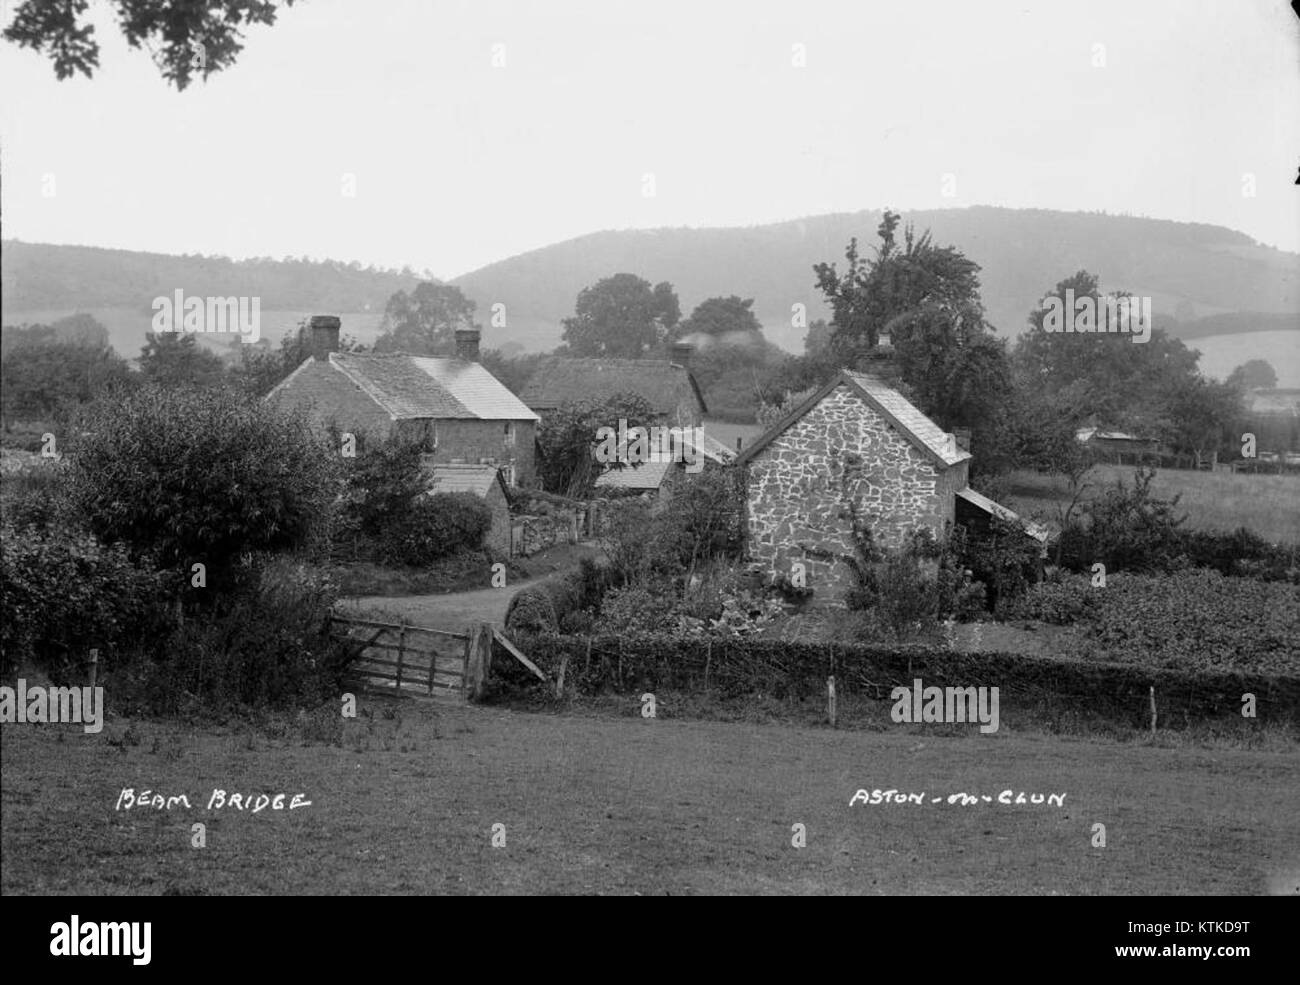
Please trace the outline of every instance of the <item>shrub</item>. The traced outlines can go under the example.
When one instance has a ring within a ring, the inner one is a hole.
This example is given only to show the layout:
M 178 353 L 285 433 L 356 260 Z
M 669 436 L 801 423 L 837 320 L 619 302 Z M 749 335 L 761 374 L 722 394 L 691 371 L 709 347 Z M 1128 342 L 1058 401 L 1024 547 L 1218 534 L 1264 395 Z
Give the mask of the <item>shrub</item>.
M 1211 568 L 1225 575 L 1249 577 L 1267 581 L 1289 581 L 1294 584 L 1300 584 L 1300 548 L 1296 545 L 1273 545 L 1243 526 L 1231 533 L 1196 531 L 1186 531 L 1183 546 L 1190 563 L 1198 567 Z
M 508 606 L 505 618 L 505 623 L 507 630 L 518 632 L 553 632 L 558 630 L 559 620 L 549 594 L 539 585 L 521 588 L 512 598 Z
M 5 673 L 14 671 L 28 659 L 52 673 L 67 674 L 86 659 L 90 648 L 100 648 L 106 661 L 124 646 L 140 640 L 158 640 L 170 630 L 176 585 L 142 558 L 134 562 L 122 545 L 106 546 L 90 534 L 61 531 L 19 530 L 7 525 L 0 532 L 0 653 Z
M 481 498 L 471 493 L 441 493 L 417 498 L 405 513 L 387 524 L 381 536 L 381 551 L 385 560 L 399 564 L 422 565 L 461 550 L 476 550 L 481 548 L 492 522 L 491 510 Z
M 31 528 L 40 531 L 73 523 L 75 519 L 68 507 L 67 468 L 65 462 L 47 462 L 38 460 L 0 474 L 0 509 L 3 513 L 3 520 L 18 529 Z
M 1134 475 L 1133 486 L 1126 486 L 1121 479 L 1102 496 L 1088 503 L 1062 530 L 1058 544 L 1058 557 L 1061 565 L 1075 572 L 1089 571 L 1094 562 L 1104 563 L 1108 571 L 1157 572 L 1178 570 L 1184 563 L 1184 537 L 1180 528 L 1187 518 L 1175 513 L 1179 497 L 1164 501 L 1151 494 L 1150 486 L 1156 471 L 1141 467 Z
M 213 573 L 230 567 L 245 552 L 275 551 L 301 547 L 322 533 L 337 492 L 334 463 L 339 456 L 327 454 L 304 416 L 280 414 L 255 398 L 229 390 L 197 390 L 151 386 L 112 401 L 100 400 L 86 408 L 71 454 L 71 494 L 74 505 L 95 534 L 107 543 L 123 542 L 135 551 L 152 555 L 161 568 L 187 567 L 197 560 L 207 565 L 211 590 L 220 590 L 221 582 Z
M 1081 575 L 1068 575 L 1058 581 L 1045 581 L 1031 587 L 1025 594 L 1008 605 L 1005 610 L 1005 617 L 1036 620 L 1053 625 L 1069 625 L 1095 616 L 1100 608 L 1101 599 L 1098 593 L 1105 590 L 1092 588 L 1089 578 Z
M 648 633 L 663 629 L 666 624 L 671 625 L 676 615 L 666 603 L 665 596 L 645 587 L 627 587 L 613 589 L 605 596 L 601 609 L 601 621 L 603 625 L 632 634 Z

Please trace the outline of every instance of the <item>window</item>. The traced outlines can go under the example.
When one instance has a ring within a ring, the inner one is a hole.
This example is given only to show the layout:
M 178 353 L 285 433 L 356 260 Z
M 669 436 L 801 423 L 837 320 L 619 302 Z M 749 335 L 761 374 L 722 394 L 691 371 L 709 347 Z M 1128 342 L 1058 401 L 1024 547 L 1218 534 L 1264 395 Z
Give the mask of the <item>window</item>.
M 507 447 L 513 447 L 515 444 L 515 426 L 513 421 L 507 421 L 504 425 L 504 445 Z

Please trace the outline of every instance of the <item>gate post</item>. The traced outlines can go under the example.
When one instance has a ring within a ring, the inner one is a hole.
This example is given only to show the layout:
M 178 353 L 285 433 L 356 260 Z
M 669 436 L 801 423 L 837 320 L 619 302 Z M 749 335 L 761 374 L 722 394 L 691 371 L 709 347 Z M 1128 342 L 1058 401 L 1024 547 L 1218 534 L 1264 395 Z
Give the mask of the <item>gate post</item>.
M 475 701 L 480 700 L 483 695 L 491 660 L 492 631 L 491 626 L 485 623 L 479 623 L 471 627 L 467 642 L 465 684 L 465 692 L 467 699 Z

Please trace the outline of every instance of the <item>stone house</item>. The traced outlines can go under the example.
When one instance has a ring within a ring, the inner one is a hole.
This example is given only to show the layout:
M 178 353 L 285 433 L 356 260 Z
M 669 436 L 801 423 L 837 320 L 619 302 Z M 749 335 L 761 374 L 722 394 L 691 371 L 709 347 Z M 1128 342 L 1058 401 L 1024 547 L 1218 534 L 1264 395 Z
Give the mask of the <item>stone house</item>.
M 494 465 L 460 464 L 426 464 L 426 471 L 429 478 L 428 490 L 429 494 L 450 493 L 470 493 L 484 500 L 492 513 L 492 524 L 483 545 L 503 557 L 511 553 L 511 523 L 509 494 L 501 470 Z
M 628 464 L 621 468 L 609 468 L 598 477 L 594 484 L 596 489 L 631 489 L 652 496 L 652 508 L 659 509 L 666 505 L 675 490 L 695 472 L 729 465 L 735 461 L 736 453 L 706 433 L 702 426 L 699 431 L 683 428 L 676 439 L 684 444 L 681 455 L 682 461 L 666 460 L 667 456 L 658 455 L 648 461 Z
M 519 395 L 524 403 L 541 417 L 565 404 L 581 400 L 601 402 L 612 397 L 639 395 L 649 403 L 654 413 L 654 423 L 681 427 L 702 425 L 707 409 L 703 394 L 688 366 L 694 346 L 677 342 L 670 349 L 668 359 L 578 358 L 551 357 L 542 361 Z
M 397 434 L 421 444 L 431 465 L 495 465 L 501 469 L 507 485 L 530 485 L 535 475 L 535 433 L 538 416 L 479 363 L 479 331 L 457 330 L 455 357 L 427 357 L 402 354 L 366 354 L 338 352 L 340 321 L 336 316 L 314 316 L 311 321 L 311 355 L 266 397 L 287 407 L 303 407 L 323 426 L 333 422 L 342 432 L 363 432 L 373 440 Z
M 844 370 L 757 439 L 735 461 L 744 471 L 746 554 L 768 577 L 791 574 L 793 562 L 803 563 L 808 585 L 821 600 L 834 601 L 855 584 L 849 560 L 855 557 L 855 523 L 870 528 L 879 547 L 898 547 L 920 526 L 941 539 L 957 518 L 957 499 L 966 488 L 971 454 L 896 391 L 875 378 Z M 962 496 L 963 509 L 983 510 L 988 499 Z

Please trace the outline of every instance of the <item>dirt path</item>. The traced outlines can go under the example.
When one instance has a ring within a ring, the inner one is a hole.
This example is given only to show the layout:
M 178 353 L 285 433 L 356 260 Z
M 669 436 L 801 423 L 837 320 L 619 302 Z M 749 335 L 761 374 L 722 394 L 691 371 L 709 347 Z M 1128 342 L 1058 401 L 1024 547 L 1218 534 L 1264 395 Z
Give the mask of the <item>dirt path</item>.
M 365 612 L 402 618 L 415 625 L 460 632 L 474 623 L 485 622 L 502 628 L 510 600 L 520 588 L 563 575 L 575 568 L 582 557 L 596 555 L 595 547 L 584 544 L 568 548 L 562 553 L 539 555 L 533 561 L 545 563 L 548 555 L 557 559 L 553 569 L 530 578 L 507 582 L 506 587 L 481 589 L 459 592 L 403 596 L 374 596 L 354 597 L 340 600 L 339 608 L 355 615 Z

